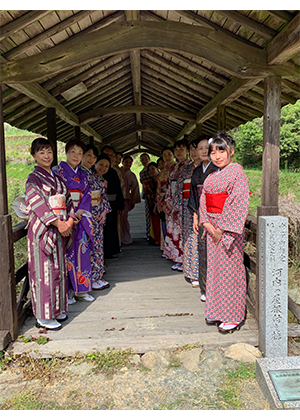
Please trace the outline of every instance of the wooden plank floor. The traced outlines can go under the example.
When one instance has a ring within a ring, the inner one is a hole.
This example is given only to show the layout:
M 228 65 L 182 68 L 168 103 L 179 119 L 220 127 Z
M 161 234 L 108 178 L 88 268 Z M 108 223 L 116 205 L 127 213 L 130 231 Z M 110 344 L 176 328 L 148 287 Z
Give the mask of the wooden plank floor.
M 172 262 L 161 258 L 159 247 L 150 246 L 145 239 L 144 201 L 130 213 L 131 233 L 135 243 L 123 247 L 117 261 L 107 261 L 105 278 L 112 286 L 107 290 L 90 292 L 96 299 L 93 303 L 77 302 L 68 309 L 69 319 L 63 324 L 63 328 L 56 332 L 48 332 L 48 336 L 51 340 L 45 345 L 38 345 L 34 342 L 24 343 L 18 339 L 12 347 L 15 354 L 35 348 L 42 357 L 53 355 L 70 356 L 78 352 L 86 353 L 95 349 L 102 350 L 108 348 L 125 349 L 130 348 L 137 353 L 163 348 L 173 348 L 187 344 L 204 344 L 214 346 L 225 346 L 238 342 L 246 342 L 253 345 L 258 345 L 258 333 L 256 321 L 249 316 L 241 330 L 232 334 L 220 334 L 215 326 L 207 326 L 204 319 L 204 304 L 200 300 L 200 288 L 193 288 L 184 279 L 182 273 L 171 270 Z M 32 317 L 27 320 L 20 333 L 27 337 L 31 335 L 36 338 L 40 335 L 34 325 L 36 320 Z

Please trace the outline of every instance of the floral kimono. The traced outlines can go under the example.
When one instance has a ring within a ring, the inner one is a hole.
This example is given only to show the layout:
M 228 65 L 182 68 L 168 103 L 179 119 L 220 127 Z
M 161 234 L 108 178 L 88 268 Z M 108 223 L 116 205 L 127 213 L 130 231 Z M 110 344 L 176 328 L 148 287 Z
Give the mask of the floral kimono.
M 79 223 L 75 227 L 75 235 L 73 245 L 67 254 L 67 263 L 69 278 L 76 296 L 80 292 L 87 292 L 92 290 L 91 254 L 93 249 L 93 229 L 92 218 L 91 191 L 86 173 L 78 166 L 74 171 L 66 162 L 62 162 L 57 167 L 53 168 L 65 182 L 71 194 L 74 205 L 76 211 L 80 209 L 84 210 Z
M 207 273 L 206 296 L 205 317 L 227 322 L 241 323 L 245 319 L 246 297 L 246 274 L 243 257 L 244 226 L 248 214 L 249 200 L 249 181 L 242 168 L 238 163 L 231 163 L 223 169 L 208 176 L 204 183 L 200 201 L 200 224 L 210 222 L 214 227 L 224 230 L 220 241 L 217 245 L 204 228 L 204 233 L 207 237 Z
M 80 167 L 87 175 L 91 191 L 92 213 L 92 218 L 94 238 L 94 245 L 93 249 L 91 253 L 91 264 L 93 280 L 93 283 L 98 281 L 103 278 L 104 268 L 104 245 L 103 228 L 104 224 L 99 222 L 101 214 L 104 212 L 108 213 L 112 211 L 108 200 L 106 194 L 106 188 L 103 179 L 96 173 L 82 166 Z
M 70 238 L 66 238 L 60 235 L 58 229 L 50 223 L 58 218 L 63 221 L 67 221 L 71 217 L 75 217 L 74 209 L 70 194 L 67 187 L 62 179 L 55 174 L 51 174 L 47 171 L 39 166 L 35 166 L 34 170 L 28 177 L 26 184 L 26 204 L 29 216 L 27 241 L 28 251 L 28 266 L 31 294 L 33 313 L 36 318 L 48 319 L 52 319 L 58 316 L 67 310 L 67 295 L 68 289 L 66 259 L 66 246 L 70 246 L 72 242 Z
M 182 235 L 181 224 L 178 216 L 178 212 L 174 211 L 173 207 L 173 203 L 177 181 L 179 177 L 181 171 L 183 167 L 190 164 L 190 160 L 187 159 L 182 162 L 175 164 L 170 171 L 169 176 L 169 180 L 167 192 L 165 198 L 166 205 L 165 210 L 168 216 L 166 227 L 166 234 L 165 239 L 164 254 L 168 259 L 172 260 L 177 263 L 182 263 L 183 259 L 183 252 Z

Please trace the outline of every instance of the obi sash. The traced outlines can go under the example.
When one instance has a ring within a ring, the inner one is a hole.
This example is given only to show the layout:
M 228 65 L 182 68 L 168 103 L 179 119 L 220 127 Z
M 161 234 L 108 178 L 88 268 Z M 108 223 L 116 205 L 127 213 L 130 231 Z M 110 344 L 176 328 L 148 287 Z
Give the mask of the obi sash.
M 50 196 L 49 199 L 49 203 L 53 211 L 56 215 L 59 215 L 66 216 L 66 209 L 67 211 L 65 195 L 61 194 L 55 194 L 57 195 Z
M 189 198 L 190 194 L 191 179 L 185 179 L 183 182 L 183 198 Z
M 82 198 L 83 191 L 81 190 L 75 189 L 71 189 L 73 190 L 69 190 L 71 195 L 72 200 L 75 208 L 79 206 L 81 202 Z
M 95 206 L 99 206 L 101 202 L 101 191 L 99 190 L 94 190 L 92 191 L 91 192 L 91 203 L 93 207 Z
M 227 192 L 223 193 L 219 193 L 213 194 L 206 193 L 206 202 L 207 212 L 212 213 L 222 213 L 225 202 L 228 196 Z

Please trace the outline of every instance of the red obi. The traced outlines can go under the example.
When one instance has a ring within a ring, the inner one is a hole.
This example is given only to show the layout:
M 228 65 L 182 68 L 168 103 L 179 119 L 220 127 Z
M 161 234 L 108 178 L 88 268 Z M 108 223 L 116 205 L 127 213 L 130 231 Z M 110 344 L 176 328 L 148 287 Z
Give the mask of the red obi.
M 185 179 L 183 182 L 183 198 L 189 198 L 190 194 L 191 179 Z
M 228 193 L 226 192 L 224 193 L 220 193 L 212 194 L 206 193 L 206 202 L 207 212 L 212 213 L 222 213 L 225 201 L 228 197 Z

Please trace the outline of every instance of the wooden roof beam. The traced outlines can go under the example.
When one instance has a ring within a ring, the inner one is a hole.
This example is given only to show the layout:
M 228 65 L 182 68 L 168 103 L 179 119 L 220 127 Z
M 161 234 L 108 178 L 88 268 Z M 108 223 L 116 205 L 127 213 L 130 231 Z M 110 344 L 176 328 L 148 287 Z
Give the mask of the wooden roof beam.
M 26 26 L 35 22 L 44 16 L 52 12 L 52 10 L 35 10 L 29 12 L 25 14 L 19 18 L 8 23 L 2 27 L 1 28 L 0 37 L 0 41 L 8 37 L 9 37 L 18 31 L 23 29 Z
M 162 138 L 170 142 L 174 143 L 174 139 L 172 137 L 165 133 L 160 129 L 156 127 L 153 127 L 149 126 L 142 124 L 144 125 L 135 125 L 126 130 L 122 130 L 111 135 L 107 137 L 103 138 L 103 144 L 108 144 L 113 141 L 117 139 L 122 138 L 130 134 L 132 134 L 140 131 L 143 132 L 149 132 L 153 133 Z
M 260 82 L 261 79 L 251 79 L 247 80 L 245 79 L 233 78 L 218 94 L 199 111 L 197 115 L 195 120 L 188 123 L 179 134 L 176 139 L 178 140 L 182 138 L 186 134 L 190 134 L 194 129 L 197 123 L 202 123 L 206 120 L 212 117 L 217 111 L 218 106 L 222 105 L 226 105 L 233 101 L 250 89 L 255 85 Z
M 266 49 L 267 51 L 267 61 L 269 65 L 278 65 L 283 63 L 287 61 L 300 51 L 300 13 L 298 13 L 284 28 L 275 38 L 271 40 Z
M 32 81 L 55 74 L 73 67 L 77 67 L 80 62 L 84 64 L 101 57 L 142 48 L 162 48 L 167 50 L 180 51 L 200 58 L 235 76 L 247 79 L 252 78 L 265 77 L 273 74 L 285 77 L 295 77 L 295 69 L 292 63 L 271 66 L 267 64 L 266 52 L 257 47 L 248 45 L 223 33 L 214 30 L 192 25 L 170 21 L 162 22 L 132 21 L 130 22 L 117 22 L 93 32 L 72 37 L 67 43 L 60 44 L 39 54 L 19 60 L 0 65 L 2 83 L 8 84 Z
M 162 107 L 156 106 L 139 106 L 134 105 L 134 106 L 115 107 L 105 108 L 98 108 L 82 114 L 78 116 L 81 124 L 96 120 L 105 116 L 116 114 L 127 114 L 140 112 L 141 113 L 147 113 L 160 114 L 169 116 L 173 116 L 185 120 L 192 120 L 195 118 L 195 114 L 180 111 L 176 109 Z

